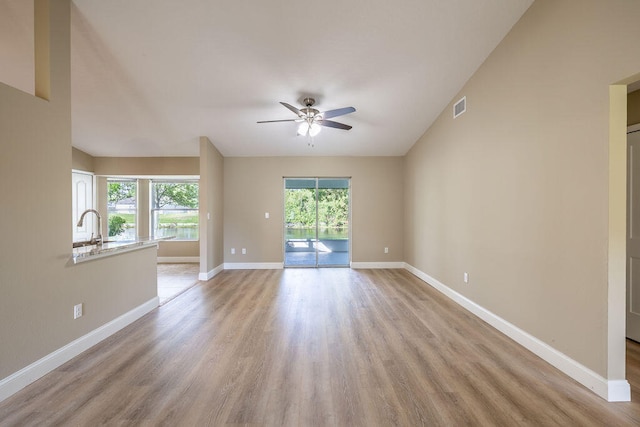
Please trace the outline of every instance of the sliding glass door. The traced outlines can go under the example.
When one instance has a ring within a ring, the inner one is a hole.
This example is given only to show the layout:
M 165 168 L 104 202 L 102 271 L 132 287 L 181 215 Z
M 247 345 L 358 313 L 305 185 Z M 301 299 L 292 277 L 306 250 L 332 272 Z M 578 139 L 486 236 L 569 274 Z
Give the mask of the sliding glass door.
M 284 185 L 285 199 L 284 250 L 285 267 L 310 267 L 329 266 L 334 267 L 349 266 L 350 262 L 350 178 L 284 178 Z

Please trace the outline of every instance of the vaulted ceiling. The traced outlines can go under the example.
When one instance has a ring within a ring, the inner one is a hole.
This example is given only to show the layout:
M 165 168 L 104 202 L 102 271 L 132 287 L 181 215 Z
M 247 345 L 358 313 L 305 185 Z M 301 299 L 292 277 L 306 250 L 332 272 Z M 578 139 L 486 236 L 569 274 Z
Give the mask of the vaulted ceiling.
M 225 156 L 373 156 L 405 154 L 432 123 L 531 4 L 531 0 L 325 0 L 321 3 L 289 0 L 258 1 L 254 0 L 74 0 L 72 6 L 72 112 L 73 146 L 95 156 L 198 156 L 198 136 L 207 136 Z M 353 105 L 357 112 L 333 119 L 354 126 L 348 131 L 324 127 L 310 148 L 306 137 L 297 136 L 295 122 L 260 124 L 256 121 L 295 118 L 294 114 L 278 103 L 282 101 L 300 107 L 303 98 L 312 95 L 320 111 Z

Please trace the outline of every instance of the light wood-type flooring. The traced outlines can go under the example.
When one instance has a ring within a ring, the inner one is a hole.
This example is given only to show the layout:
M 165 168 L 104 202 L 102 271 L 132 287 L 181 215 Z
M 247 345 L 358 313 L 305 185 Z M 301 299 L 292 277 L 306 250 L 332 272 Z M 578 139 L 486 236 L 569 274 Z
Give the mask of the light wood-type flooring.
M 74 426 L 121 425 L 214 426 L 237 425 L 299 426 L 520 426 L 615 426 L 640 425 L 639 383 L 633 386 L 633 403 L 608 403 L 467 312 L 405 270 L 355 270 L 341 269 L 226 270 L 208 282 L 202 282 L 0 404 L 0 426 Z M 629 378 L 634 382 L 640 380 L 640 346 L 629 341 Z
M 159 302 L 161 305 L 166 303 L 198 282 L 199 268 L 199 264 L 195 263 L 163 263 L 157 265 L 157 287 Z

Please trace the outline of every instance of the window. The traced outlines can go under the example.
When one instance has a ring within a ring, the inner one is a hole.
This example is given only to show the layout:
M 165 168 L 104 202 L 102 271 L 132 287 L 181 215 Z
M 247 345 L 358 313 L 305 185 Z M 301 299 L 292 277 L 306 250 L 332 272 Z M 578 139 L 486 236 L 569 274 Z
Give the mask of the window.
M 197 181 L 181 181 L 151 180 L 151 229 L 153 238 L 173 236 L 178 240 L 198 240 L 199 234 L 199 224 L 198 185 Z
M 135 240 L 137 235 L 136 231 L 137 191 L 137 181 L 133 179 L 115 179 L 109 178 L 107 181 L 108 190 L 107 191 L 108 197 L 107 201 L 108 223 L 107 238 L 104 240 Z

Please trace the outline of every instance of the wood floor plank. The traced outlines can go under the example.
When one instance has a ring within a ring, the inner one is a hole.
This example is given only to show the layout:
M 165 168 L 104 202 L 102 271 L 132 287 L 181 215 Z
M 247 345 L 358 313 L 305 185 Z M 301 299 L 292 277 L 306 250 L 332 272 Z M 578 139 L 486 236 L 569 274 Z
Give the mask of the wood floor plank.
M 640 343 L 627 342 L 628 377 L 632 385 L 632 402 L 609 404 L 404 270 L 289 269 L 224 271 L 210 281 L 200 283 L 0 404 L 0 426 L 86 425 L 301 426 L 455 426 L 640 425 Z

